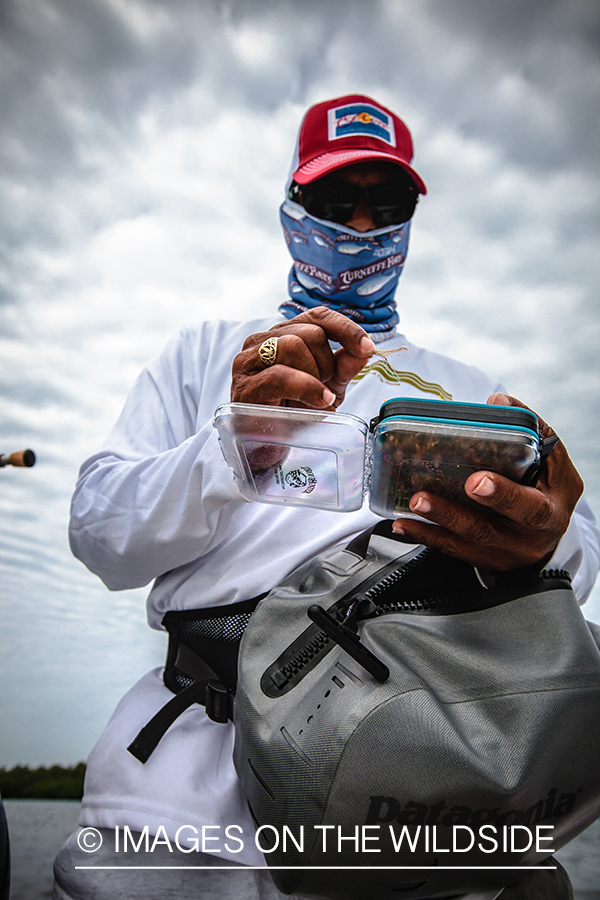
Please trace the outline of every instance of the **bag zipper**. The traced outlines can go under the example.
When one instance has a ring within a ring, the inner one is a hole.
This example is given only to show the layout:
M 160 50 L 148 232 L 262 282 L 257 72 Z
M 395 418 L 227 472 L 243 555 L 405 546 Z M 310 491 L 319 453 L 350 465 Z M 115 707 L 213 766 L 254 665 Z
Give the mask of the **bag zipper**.
M 551 569 L 529 574 L 528 584 L 512 579 L 500 585 L 488 587 L 482 591 L 465 591 L 461 593 L 413 600 L 398 600 L 391 603 L 376 604 L 373 614 L 361 618 L 370 618 L 391 613 L 452 613 L 489 608 L 512 600 L 519 596 L 526 596 L 537 591 L 540 582 L 557 581 L 556 588 L 572 584 L 570 574 L 564 569 Z M 567 582 L 563 586 L 557 582 Z
M 433 552 L 431 548 L 424 548 L 418 555 L 388 572 L 359 594 L 354 589 L 334 603 L 326 612 L 342 629 L 347 628 L 357 633 L 359 624 L 387 614 L 447 615 L 490 608 L 537 592 L 541 582 L 555 581 L 555 588 L 570 587 L 571 579 L 568 571 L 556 569 L 527 573 L 525 583 L 522 571 L 515 577 L 507 576 L 502 584 L 485 589 L 480 587 L 474 590 L 461 591 L 454 594 L 413 599 L 399 599 L 387 603 L 377 602 L 377 598 L 398 584 Z M 264 672 L 261 681 L 261 689 L 269 696 L 280 696 L 293 688 L 335 645 L 336 639 L 312 623 Z M 291 649 L 293 655 L 287 656 Z

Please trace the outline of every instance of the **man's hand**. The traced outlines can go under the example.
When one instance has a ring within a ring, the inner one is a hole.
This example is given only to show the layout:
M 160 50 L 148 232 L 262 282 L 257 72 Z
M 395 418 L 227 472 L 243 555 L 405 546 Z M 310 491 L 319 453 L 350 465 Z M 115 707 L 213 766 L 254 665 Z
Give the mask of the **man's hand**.
M 284 404 L 322 410 L 334 410 L 342 403 L 348 384 L 363 367 L 376 348 L 362 328 L 343 315 L 324 307 L 317 307 L 290 320 L 276 325 L 264 333 L 253 334 L 246 339 L 242 351 L 235 357 L 232 368 L 231 401 L 271 405 Z M 259 355 L 259 349 L 265 339 L 277 337 L 277 355 L 275 364 L 266 367 Z M 330 339 L 342 346 L 334 353 L 329 344 Z
M 412 542 L 425 544 L 453 557 L 463 560 L 484 571 L 506 571 L 533 565 L 543 566 L 549 560 L 568 525 L 575 506 L 583 491 L 583 483 L 563 444 L 559 440 L 543 465 L 534 487 L 519 485 L 494 472 L 478 472 L 471 474 L 465 483 L 465 492 L 482 507 L 474 509 L 426 492 L 417 492 L 410 500 L 410 510 L 438 524 L 434 525 L 410 519 L 397 519 L 392 530 L 404 535 Z M 493 394 L 487 403 L 527 408 L 520 401 L 502 394 Z M 546 437 L 555 433 L 544 421 L 539 419 L 542 435 Z

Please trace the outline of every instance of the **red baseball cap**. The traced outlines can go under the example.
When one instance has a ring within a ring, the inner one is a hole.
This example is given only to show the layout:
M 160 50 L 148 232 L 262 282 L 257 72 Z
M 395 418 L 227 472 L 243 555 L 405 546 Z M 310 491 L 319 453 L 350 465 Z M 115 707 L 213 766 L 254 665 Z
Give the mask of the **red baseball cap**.
M 357 162 L 375 160 L 389 161 L 400 166 L 412 176 L 421 194 L 426 194 L 427 190 L 423 181 L 410 164 L 413 157 L 413 147 L 411 135 L 406 125 L 398 116 L 366 95 L 351 94 L 314 105 L 307 112 L 300 127 L 291 178 L 299 184 L 307 184 L 337 169 Z

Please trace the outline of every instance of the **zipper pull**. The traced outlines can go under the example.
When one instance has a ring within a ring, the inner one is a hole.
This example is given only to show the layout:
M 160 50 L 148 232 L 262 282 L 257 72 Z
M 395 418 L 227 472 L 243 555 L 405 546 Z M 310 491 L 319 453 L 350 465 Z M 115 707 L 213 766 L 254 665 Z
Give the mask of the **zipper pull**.
M 384 683 L 389 677 L 390 672 L 387 666 L 373 654 L 362 644 L 358 635 L 345 625 L 340 625 L 328 612 L 318 605 L 314 604 L 308 608 L 307 613 L 310 619 L 380 683 Z

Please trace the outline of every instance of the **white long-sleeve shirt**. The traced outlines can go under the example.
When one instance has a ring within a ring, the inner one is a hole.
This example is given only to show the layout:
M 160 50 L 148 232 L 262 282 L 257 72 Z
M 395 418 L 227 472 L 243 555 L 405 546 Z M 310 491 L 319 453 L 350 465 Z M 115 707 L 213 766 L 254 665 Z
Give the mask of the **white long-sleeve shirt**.
M 229 400 L 232 361 L 247 335 L 267 330 L 277 319 L 239 323 L 214 321 L 182 330 L 140 375 L 105 446 L 84 463 L 73 499 L 70 537 L 74 553 L 114 591 L 153 583 L 147 603 L 149 625 L 159 629 L 165 612 L 228 604 L 253 597 L 274 587 L 294 568 L 336 543 L 349 540 L 378 520 L 366 505 L 352 514 L 263 504 L 244 500 L 223 458 L 212 420 L 216 407 Z M 237 824 L 243 828 L 243 846 L 223 839 L 205 849 L 248 865 L 263 865 L 263 858 L 254 845 L 254 829 L 232 764 L 233 726 L 213 724 L 197 704 L 186 711 L 168 731 L 144 766 L 125 749 L 141 728 L 172 696 L 162 682 L 162 670 L 157 669 L 142 678 L 124 697 L 90 756 L 80 824 L 101 827 L 126 826 L 155 833 L 160 825 L 172 841 L 181 825 L 220 827 L 222 839 L 227 826 Z M 369 422 L 384 401 L 397 396 L 433 398 L 436 385 L 456 400 L 481 403 L 502 387 L 475 368 L 415 346 L 396 333 L 380 348 L 408 347 L 387 358 L 400 380 L 384 381 L 374 368 L 349 386 L 342 410 Z M 548 567 L 567 568 L 581 603 L 588 596 L 599 568 L 600 542 L 589 507 L 581 501 Z

